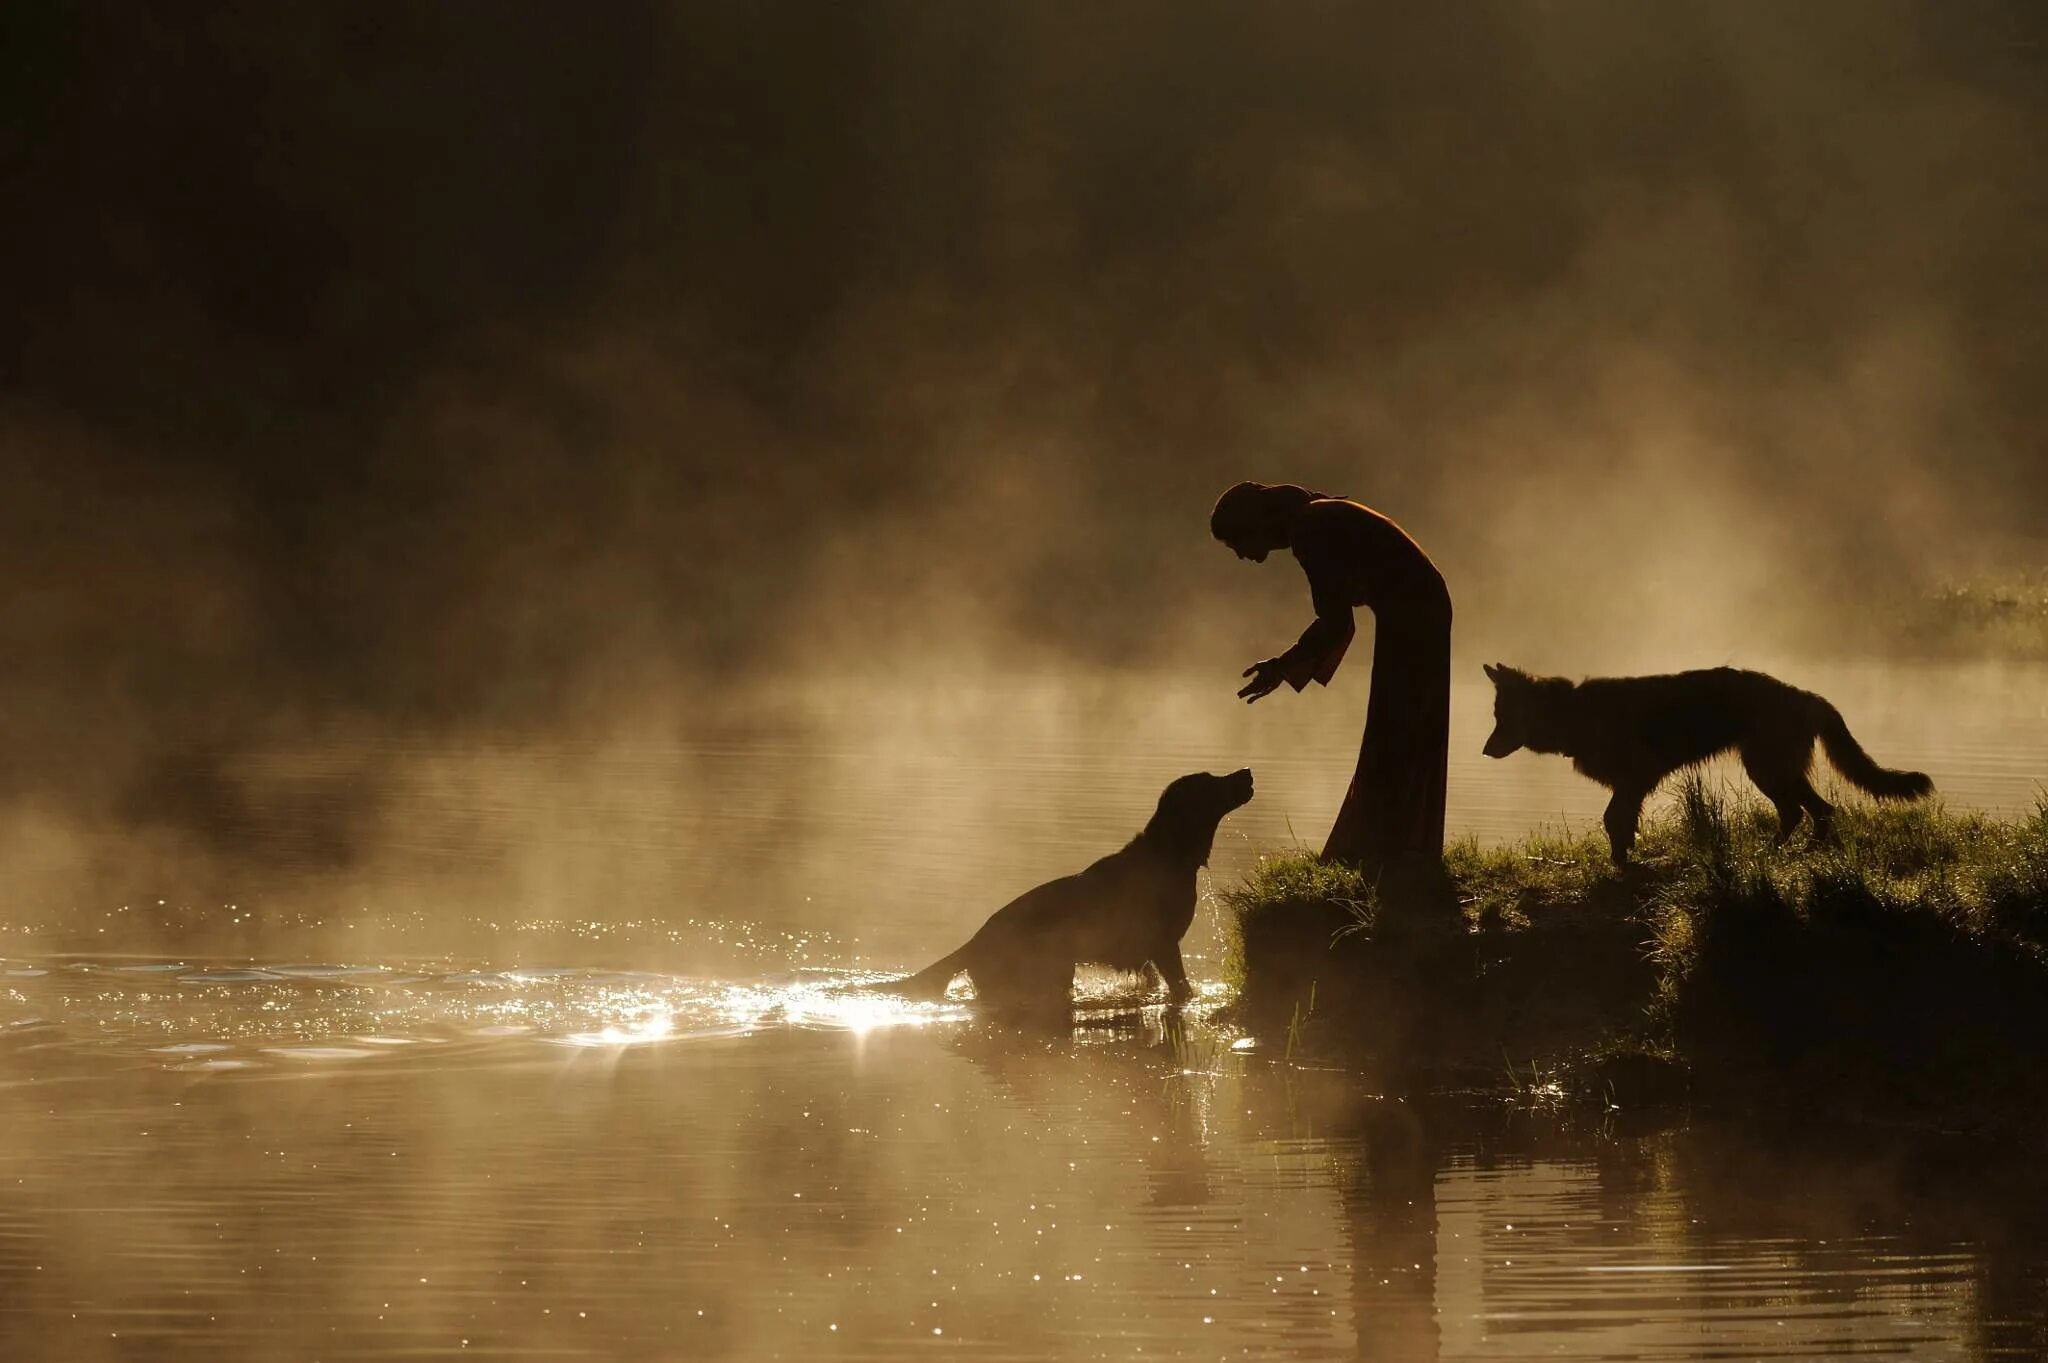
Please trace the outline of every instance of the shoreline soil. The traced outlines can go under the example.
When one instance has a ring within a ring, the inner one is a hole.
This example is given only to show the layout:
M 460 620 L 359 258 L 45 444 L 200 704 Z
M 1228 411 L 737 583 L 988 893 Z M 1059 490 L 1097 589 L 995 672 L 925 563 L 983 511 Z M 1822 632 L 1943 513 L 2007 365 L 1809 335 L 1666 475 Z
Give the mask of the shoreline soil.
M 1602 835 L 1542 832 L 1505 847 L 1451 846 L 1441 879 L 1427 885 L 1370 886 L 1355 872 L 1297 852 L 1267 857 L 1241 885 L 1222 891 L 1245 1024 L 1297 1051 L 1358 1065 L 1397 1091 L 1469 1086 L 1624 1111 L 1674 1104 L 1996 1135 L 2025 1134 L 2048 1089 L 2048 807 L 2016 820 L 1921 806 L 1844 805 L 1836 843 L 1818 844 L 1803 830 L 1779 849 L 1768 809 L 1691 777 L 1670 814 L 1646 827 L 1635 866 L 1615 870 Z

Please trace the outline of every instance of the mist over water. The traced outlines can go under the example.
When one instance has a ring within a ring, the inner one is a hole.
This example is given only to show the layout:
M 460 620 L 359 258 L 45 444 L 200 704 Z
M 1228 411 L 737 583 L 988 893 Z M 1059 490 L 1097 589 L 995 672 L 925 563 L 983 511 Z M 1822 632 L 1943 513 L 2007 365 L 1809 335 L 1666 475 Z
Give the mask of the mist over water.
M 121 950 L 530 964 L 656 965 L 714 974 L 783 958 L 839 968 L 911 969 L 947 952 L 1010 896 L 1119 848 L 1139 831 L 1165 783 L 1186 772 L 1252 766 L 1259 795 L 1223 822 L 1205 883 L 1232 884 L 1264 854 L 1321 841 L 1352 773 L 1368 668 L 1319 688 L 1246 707 L 1219 681 L 1162 672 L 1029 675 L 933 688 L 864 680 L 762 693 L 749 710 L 709 713 L 691 726 L 581 740 L 510 733 L 492 741 L 399 744 L 338 737 L 232 756 L 228 792 L 199 835 L 149 837 L 48 809 L 18 819 L 4 847 L 14 874 L 4 925 L 18 951 Z M 2048 757 L 2048 694 L 2039 665 L 1807 664 L 1778 671 L 1835 699 L 1864 743 L 1885 762 L 1930 772 L 1949 806 L 2013 815 L 2035 810 Z M 1525 753 L 1497 762 L 1479 754 L 1493 715 L 1484 677 L 1454 685 L 1448 835 L 1495 846 L 1541 827 L 1595 829 L 1608 793 L 1557 758 Z M 1199 914 L 1188 950 L 1213 962 L 1220 948 L 1212 913 Z M 1753 797 L 1733 761 L 1710 767 L 1710 777 Z M 219 794 L 194 778 L 165 797 L 197 803 Z

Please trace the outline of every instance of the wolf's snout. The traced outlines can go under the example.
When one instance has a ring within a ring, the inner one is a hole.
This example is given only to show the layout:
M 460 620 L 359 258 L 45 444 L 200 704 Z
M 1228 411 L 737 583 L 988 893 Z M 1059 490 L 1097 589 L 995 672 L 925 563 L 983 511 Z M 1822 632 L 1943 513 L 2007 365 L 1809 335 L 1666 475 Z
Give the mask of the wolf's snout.
M 1511 754 L 1519 745 L 1504 734 L 1501 729 L 1496 728 L 1488 738 L 1483 748 L 1483 755 L 1496 759 L 1503 758 Z

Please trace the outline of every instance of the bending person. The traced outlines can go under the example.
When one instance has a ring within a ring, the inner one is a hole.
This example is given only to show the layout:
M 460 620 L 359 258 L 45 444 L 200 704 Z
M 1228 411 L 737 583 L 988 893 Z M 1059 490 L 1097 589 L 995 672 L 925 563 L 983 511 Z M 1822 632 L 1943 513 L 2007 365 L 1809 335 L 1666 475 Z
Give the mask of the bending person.
M 1353 608 L 1368 607 L 1375 619 L 1371 690 L 1358 765 L 1322 856 L 1361 865 L 1374 874 L 1392 868 L 1440 867 L 1443 843 L 1449 710 L 1451 603 L 1444 581 L 1425 552 L 1392 520 L 1361 504 L 1291 485 L 1244 482 L 1223 493 L 1211 516 L 1212 535 L 1245 559 L 1261 563 L 1273 550 L 1290 549 L 1307 575 L 1316 617 L 1288 651 L 1248 667 L 1240 696 L 1253 703 L 1285 683 L 1300 691 L 1311 681 L 1328 685 L 1354 636 Z

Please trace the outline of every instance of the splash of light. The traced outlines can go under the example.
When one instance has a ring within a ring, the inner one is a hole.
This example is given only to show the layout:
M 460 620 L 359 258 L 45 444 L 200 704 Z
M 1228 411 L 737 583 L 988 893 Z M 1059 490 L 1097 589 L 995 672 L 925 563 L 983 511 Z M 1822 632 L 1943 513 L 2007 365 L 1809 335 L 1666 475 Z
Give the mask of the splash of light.
M 823 1030 L 844 1030 L 860 1035 L 883 1027 L 918 1026 L 966 1018 L 969 1010 L 957 1002 L 922 1003 L 883 993 L 868 993 L 843 976 L 804 979 L 782 984 L 729 984 L 719 991 L 713 1004 L 714 1010 L 728 1025 L 746 1029 L 773 1024 Z
M 813 986 L 798 986 L 788 991 L 782 1008 L 791 1024 L 839 1028 L 860 1035 L 881 1027 L 918 1026 L 966 1017 L 966 1010 L 958 1005 L 917 1003 L 890 995 L 826 990 Z
M 654 1043 L 668 1039 L 674 1031 L 673 1015 L 666 1012 L 648 1013 L 630 1025 L 610 1024 L 597 1031 L 569 1034 L 559 1039 L 566 1045 L 589 1048 L 611 1047 L 620 1048 Z

